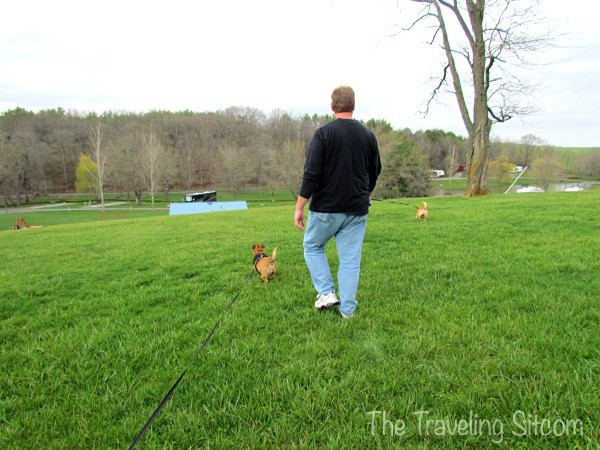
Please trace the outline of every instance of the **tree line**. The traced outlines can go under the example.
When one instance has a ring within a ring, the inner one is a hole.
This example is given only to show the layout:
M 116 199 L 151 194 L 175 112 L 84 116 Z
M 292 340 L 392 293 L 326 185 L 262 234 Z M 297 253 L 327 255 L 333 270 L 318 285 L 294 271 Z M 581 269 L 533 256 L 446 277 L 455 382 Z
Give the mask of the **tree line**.
M 115 112 L 83 114 L 58 108 L 33 112 L 18 108 L 4 112 L 0 117 L 0 188 L 5 206 L 19 206 L 37 194 L 82 191 L 94 192 L 101 201 L 103 190 L 134 197 L 139 204 L 142 194 L 182 190 L 190 191 L 202 189 L 229 190 L 235 195 L 245 188 L 267 189 L 272 195 L 276 190 L 286 190 L 296 197 L 300 183 L 306 147 L 316 129 L 334 118 L 330 115 L 295 116 L 287 111 L 275 110 L 268 114 L 253 108 L 232 107 L 218 112 L 181 112 L 155 111 L 144 113 Z M 450 175 L 465 165 L 470 146 L 465 138 L 441 130 L 413 131 L 408 129 L 396 130 L 385 120 L 372 119 L 364 123 L 377 135 L 384 169 L 377 191 L 380 197 L 427 196 L 432 169 L 441 169 Z M 552 150 L 530 137 L 514 144 L 498 143 L 492 146 L 493 158 L 515 164 L 523 164 L 542 155 L 553 155 Z M 583 170 L 598 166 L 587 162 L 581 164 Z

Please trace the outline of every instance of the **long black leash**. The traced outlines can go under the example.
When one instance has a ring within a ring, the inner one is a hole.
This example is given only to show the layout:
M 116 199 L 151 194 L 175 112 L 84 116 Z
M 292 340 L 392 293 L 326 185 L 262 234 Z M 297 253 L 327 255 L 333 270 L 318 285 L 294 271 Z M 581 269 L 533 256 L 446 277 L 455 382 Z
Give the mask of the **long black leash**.
M 379 199 L 371 199 L 371 201 L 377 201 L 387 203 L 391 203 L 403 205 L 408 206 L 412 206 L 418 209 L 420 207 L 406 203 L 394 201 L 391 201 Z
M 224 310 L 220 317 L 201 344 L 186 368 L 169 390 L 139 433 L 130 446 L 129 450 L 134 449 L 144 436 L 152 424 L 155 419 L 172 396 L 189 369 L 198 357 L 201 352 L 208 343 L 216 330 L 241 293 L 253 274 L 253 271 L 252 271 L 238 292 L 232 299 Z

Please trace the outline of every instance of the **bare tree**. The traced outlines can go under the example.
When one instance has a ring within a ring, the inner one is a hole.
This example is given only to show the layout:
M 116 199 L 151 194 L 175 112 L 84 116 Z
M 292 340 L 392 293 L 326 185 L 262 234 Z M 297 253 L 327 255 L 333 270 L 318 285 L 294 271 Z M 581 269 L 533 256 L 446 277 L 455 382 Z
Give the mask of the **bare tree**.
M 98 119 L 92 127 L 90 139 L 91 150 L 94 161 L 96 165 L 97 174 L 96 178 L 101 205 L 102 210 L 104 211 L 104 177 L 107 155 L 105 150 L 102 145 L 102 125 L 100 120 Z
M 197 179 L 198 174 L 201 177 L 199 156 L 199 152 L 197 148 L 198 139 L 196 130 L 189 130 L 191 131 L 186 131 L 181 140 L 181 144 L 175 149 L 178 162 L 180 176 L 187 190 L 191 190 L 193 185 L 198 182 Z M 202 177 L 200 179 L 200 185 L 202 182 Z
M 282 146 L 275 151 L 273 157 L 273 168 L 274 178 L 296 199 L 299 192 L 302 176 L 306 145 L 303 141 L 295 140 L 287 140 Z
M 4 200 L 5 207 L 15 204 L 10 196 L 10 182 L 11 178 L 10 175 L 12 168 L 12 161 L 14 157 L 11 153 L 11 149 L 6 140 L 3 132 L 0 129 L 0 187 Z
M 221 185 L 226 189 L 231 191 L 233 197 L 236 197 L 246 183 L 250 175 L 251 162 L 250 160 L 252 155 L 250 155 L 248 149 L 231 144 L 223 144 L 218 148 L 217 155 L 217 173 L 220 178 Z
M 25 195 L 25 201 L 29 202 L 30 194 L 36 193 L 43 184 L 43 167 L 46 161 L 42 161 L 42 145 L 38 140 L 35 133 L 34 115 L 20 108 L 4 113 L 0 131 L 0 138 L 3 142 L 0 148 L 4 177 L 3 182 L 5 193 L 5 201 L 20 207 L 22 202 L 22 196 Z M 10 197 L 15 194 L 15 201 Z
M 560 163 L 554 154 L 550 152 L 547 152 L 539 158 L 533 161 L 532 166 L 532 174 L 542 182 L 544 188 L 547 188 L 549 184 L 558 180 L 561 169 Z
M 152 208 L 154 211 L 154 195 L 156 191 L 158 182 L 161 176 L 161 161 L 164 151 L 163 145 L 161 143 L 158 136 L 154 131 L 153 126 L 150 126 L 149 130 L 142 132 L 141 137 L 142 144 L 141 161 L 144 172 L 144 178 L 151 195 L 151 202 Z
M 577 152 L 574 156 L 574 159 L 572 163 L 572 169 L 574 173 L 593 178 L 600 179 L 600 148 L 593 148 L 588 151 Z
M 434 98 L 451 82 L 450 92 L 455 95 L 463 122 L 467 130 L 471 148 L 468 154 L 468 182 L 466 196 L 484 195 L 488 193 L 486 182 L 491 127 L 494 123 L 507 121 L 514 116 L 530 113 L 534 110 L 527 103 L 537 84 L 527 82 L 524 77 L 519 77 L 521 68 L 533 64 L 528 56 L 550 46 L 549 32 L 544 30 L 537 32 L 543 22 L 538 16 L 536 8 L 540 0 L 530 0 L 527 5 L 521 0 L 465 0 L 459 5 L 459 0 L 410 0 L 424 5 L 419 16 L 407 30 L 419 23 L 433 20 L 435 25 L 430 44 L 439 43 L 444 52 L 445 62 L 439 82 L 434 89 L 427 105 L 427 112 Z M 445 21 L 447 11 L 450 22 Z M 466 91 L 470 85 L 472 92 Z
M 60 186 L 65 189 L 72 184 L 72 171 L 68 169 L 73 166 L 76 159 L 76 154 L 73 150 L 73 147 L 69 147 L 69 144 L 73 141 L 70 130 L 66 128 L 58 126 L 51 131 L 51 150 L 58 165 L 56 169 L 60 175 Z
M 523 151 L 523 161 L 521 161 L 522 165 L 527 166 L 530 164 L 534 151 L 542 146 L 546 145 L 545 141 L 539 137 L 532 134 L 528 134 L 521 137 L 520 143 Z
M 113 143 L 114 149 L 107 177 L 120 194 L 126 192 L 128 201 L 132 192 L 135 194 L 136 205 L 140 205 L 145 183 L 142 179 L 140 164 L 138 156 L 139 150 L 139 122 L 132 119 L 118 130 L 117 135 Z
M 456 144 L 451 144 L 448 152 L 444 161 L 444 166 L 446 170 L 446 175 L 451 178 L 454 174 L 455 171 L 458 166 L 458 149 Z

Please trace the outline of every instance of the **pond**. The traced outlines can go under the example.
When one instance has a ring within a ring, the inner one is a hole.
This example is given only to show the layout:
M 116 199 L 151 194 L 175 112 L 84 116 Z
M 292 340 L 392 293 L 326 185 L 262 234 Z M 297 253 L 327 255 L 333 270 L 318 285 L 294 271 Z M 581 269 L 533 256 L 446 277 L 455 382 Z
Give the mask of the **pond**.
M 510 189 L 509 193 L 516 193 L 520 189 L 524 192 L 532 192 L 534 191 L 541 192 L 545 191 L 550 192 L 573 192 L 585 190 L 600 190 L 600 182 L 565 182 L 561 183 L 550 183 L 547 188 L 539 190 L 534 189 L 542 185 L 526 185 L 516 184 Z M 429 196 L 434 197 L 440 196 L 463 195 L 464 193 L 464 189 L 448 190 L 441 187 L 433 187 L 429 192 Z M 505 187 L 502 192 L 507 189 Z
M 541 186 L 529 185 L 518 185 L 513 186 L 510 193 L 520 192 L 573 192 L 600 189 L 600 184 L 592 182 L 565 182 L 561 183 L 550 183 L 545 189 Z
M 546 191 L 551 192 L 571 191 L 586 190 L 598 189 L 599 187 L 597 183 L 587 182 L 567 182 L 563 183 L 558 183 L 550 184 L 546 190 Z

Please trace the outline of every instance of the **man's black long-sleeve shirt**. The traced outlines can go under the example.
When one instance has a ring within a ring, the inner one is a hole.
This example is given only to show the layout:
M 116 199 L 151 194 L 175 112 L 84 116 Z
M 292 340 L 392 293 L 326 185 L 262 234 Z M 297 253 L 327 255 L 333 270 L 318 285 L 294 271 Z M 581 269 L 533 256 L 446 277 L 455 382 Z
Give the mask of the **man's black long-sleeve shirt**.
M 303 179 L 300 191 L 301 196 L 311 200 L 309 209 L 314 212 L 343 213 L 354 215 L 364 215 L 368 213 L 370 191 L 374 189 L 381 170 L 381 164 L 377 141 L 372 131 L 354 119 L 339 118 L 317 129 L 307 148 Z

